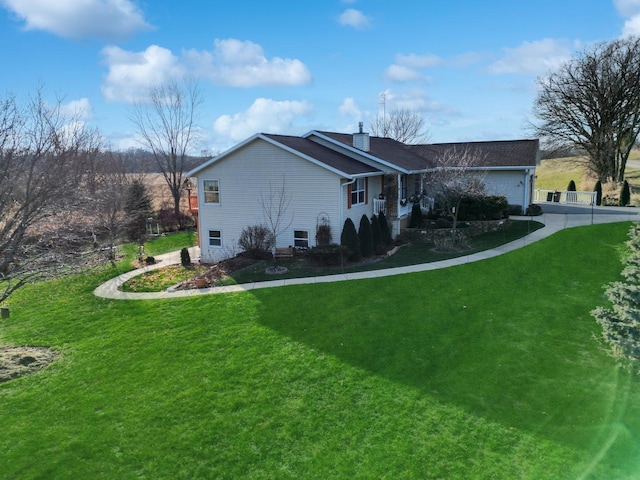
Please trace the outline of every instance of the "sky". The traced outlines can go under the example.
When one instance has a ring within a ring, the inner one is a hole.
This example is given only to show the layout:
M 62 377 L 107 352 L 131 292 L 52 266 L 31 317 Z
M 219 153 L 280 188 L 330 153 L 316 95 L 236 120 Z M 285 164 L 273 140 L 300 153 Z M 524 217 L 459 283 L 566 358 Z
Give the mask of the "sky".
M 130 119 L 134 103 L 144 104 L 150 87 L 172 79 L 197 81 L 203 100 L 196 119 L 200 135 L 193 153 L 216 154 L 259 132 L 292 135 L 318 130 L 352 133 L 362 121 L 366 132 L 375 115 L 403 108 L 419 113 L 425 120 L 430 143 L 533 138 L 529 127 L 537 80 L 593 44 L 640 33 L 640 0 L 422 0 L 321 0 L 316 2 L 284 0 L 261 1 L 247 0 L 0 0 L 0 98 L 12 93 L 25 102 L 40 87 L 51 104 L 61 99 L 64 109 L 101 131 L 109 148 L 125 149 L 139 146 L 137 129 Z

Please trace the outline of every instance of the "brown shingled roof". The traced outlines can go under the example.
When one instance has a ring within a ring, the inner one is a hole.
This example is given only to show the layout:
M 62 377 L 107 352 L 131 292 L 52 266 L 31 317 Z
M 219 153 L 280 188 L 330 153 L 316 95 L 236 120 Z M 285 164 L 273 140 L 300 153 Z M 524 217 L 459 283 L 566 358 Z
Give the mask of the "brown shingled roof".
M 467 142 L 455 143 L 448 143 L 417 145 L 406 146 L 416 154 L 424 158 L 431 163 L 435 164 L 440 156 L 446 151 L 453 148 L 457 151 L 462 151 L 468 148 L 470 155 L 477 155 L 484 160 L 482 166 L 491 167 L 535 167 L 538 161 L 539 144 L 539 140 L 508 140 L 504 141 Z
M 323 146 L 315 142 L 305 138 L 293 136 L 266 134 L 261 135 L 312 158 L 334 169 L 349 175 L 363 175 L 380 173 L 381 171 L 371 166 Z
M 484 167 L 508 167 L 512 166 L 525 167 L 529 166 L 534 167 L 538 161 L 539 141 L 526 139 L 522 140 L 489 141 L 475 142 L 443 143 L 434 144 L 407 145 L 391 139 L 371 136 L 369 153 L 378 158 L 406 170 L 417 171 L 435 167 L 438 163 L 438 159 L 446 150 L 454 148 L 458 151 L 469 149 L 470 154 L 477 155 L 485 160 Z M 349 146 L 353 146 L 353 135 L 322 131 L 318 133 Z
M 421 156 L 407 147 L 405 144 L 389 138 L 370 136 L 370 149 L 368 153 L 377 158 L 408 171 L 421 171 L 432 167 L 436 165 L 429 159 Z M 353 135 L 330 132 L 320 131 L 318 133 L 349 146 L 353 146 Z

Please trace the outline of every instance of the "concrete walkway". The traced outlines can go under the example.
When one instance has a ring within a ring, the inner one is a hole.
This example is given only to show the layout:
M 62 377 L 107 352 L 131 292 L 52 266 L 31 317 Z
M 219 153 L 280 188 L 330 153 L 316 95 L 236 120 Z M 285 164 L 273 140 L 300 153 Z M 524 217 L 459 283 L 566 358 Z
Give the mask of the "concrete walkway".
M 244 291 L 290 285 L 332 282 L 373 278 L 439 269 L 487 259 L 521 248 L 566 228 L 596 224 L 621 222 L 638 220 L 639 210 L 634 208 L 616 207 L 575 207 L 549 204 L 543 206 L 544 214 L 536 217 L 512 217 L 516 219 L 537 221 L 546 226 L 524 237 L 493 249 L 451 259 L 436 262 L 379 270 L 314 277 L 275 280 L 237 285 L 173 291 L 169 290 L 155 293 L 141 293 L 123 292 L 117 289 L 131 278 L 152 270 L 180 263 L 179 251 L 156 256 L 156 264 L 125 273 L 101 285 L 93 291 L 95 295 L 103 298 L 122 300 L 142 300 L 186 297 Z M 189 252 L 192 259 L 200 258 L 199 247 L 191 247 Z

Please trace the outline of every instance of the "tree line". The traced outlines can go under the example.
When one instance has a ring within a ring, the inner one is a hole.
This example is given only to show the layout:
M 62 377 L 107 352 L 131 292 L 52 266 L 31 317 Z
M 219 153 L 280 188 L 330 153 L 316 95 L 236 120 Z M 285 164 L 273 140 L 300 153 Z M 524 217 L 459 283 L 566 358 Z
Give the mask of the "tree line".
M 46 100 L 43 87 L 39 87 L 24 101 L 9 92 L 0 98 L 0 303 L 26 283 L 72 271 L 78 267 L 104 259 L 113 260 L 113 246 L 122 238 L 140 241 L 146 230 L 148 218 L 152 216 L 151 202 L 140 174 L 150 172 L 162 173 L 173 200 L 170 217 L 181 229 L 187 217 L 180 211 L 180 200 L 184 193 L 184 172 L 203 161 L 202 157 L 188 155 L 195 145 L 196 135 L 183 133 L 185 129 L 194 129 L 196 102 L 181 103 L 175 99 L 184 95 L 188 98 L 199 96 L 196 84 L 171 82 L 150 89 L 151 103 L 138 104 L 131 117 L 142 134 L 141 148 L 120 152 L 108 149 L 100 132 L 84 123 L 78 114 L 67 115 L 61 97 L 52 102 Z M 156 115 L 166 115 L 174 121 L 152 124 L 157 138 L 145 138 L 143 128 L 155 120 L 154 109 L 160 105 L 164 110 Z M 138 117 L 145 110 L 146 116 Z

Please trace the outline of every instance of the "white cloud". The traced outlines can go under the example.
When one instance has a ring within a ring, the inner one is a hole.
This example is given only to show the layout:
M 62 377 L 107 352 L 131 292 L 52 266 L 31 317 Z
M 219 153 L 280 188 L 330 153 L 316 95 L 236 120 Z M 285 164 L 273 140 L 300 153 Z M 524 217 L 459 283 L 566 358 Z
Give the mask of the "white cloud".
M 92 106 L 87 98 L 83 96 L 83 98 L 65 103 L 61 105 L 61 112 L 65 117 L 73 119 L 84 120 L 88 120 L 92 118 L 93 114 L 93 110 Z
M 347 116 L 355 120 L 359 120 L 362 118 L 363 112 L 358 106 L 353 98 L 346 98 L 343 102 L 339 107 L 338 110 L 341 115 Z
M 240 141 L 258 132 L 281 133 L 290 130 L 294 120 L 298 117 L 308 115 L 314 110 L 310 103 L 303 101 L 276 101 L 264 98 L 257 98 L 248 110 L 234 115 L 223 115 L 215 121 L 213 127 L 216 133 L 223 135 L 235 141 Z
M 300 60 L 275 57 L 267 59 L 261 46 L 252 42 L 233 39 L 216 39 L 213 52 L 207 51 L 187 50 L 184 55 L 185 61 L 194 71 L 197 75 L 208 79 L 215 84 L 237 87 L 270 86 L 293 86 L 311 83 L 311 75 L 307 68 Z
M 104 96 L 108 101 L 131 103 L 138 101 L 144 101 L 150 86 L 166 80 L 186 75 L 186 71 L 180 64 L 179 59 L 173 55 L 171 51 L 153 44 L 142 52 L 130 52 L 115 46 L 105 47 L 102 52 L 109 70 L 101 88 Z
M 622 17 L 627 17 L 623 27 L 622 37 L 640 35 L 640 0 L 614 0 L 614 5 Z
M 417 71 L 411 68 L 404 66 L 394 64 L 387 68 L 384 74 L 384 78 L 389 81 L 402 83 L 404 82 L 417 81 L 421 81 L 426 79 L 426 77 Z
M 66 38 L 98 38 L 110 40 L 121 40 L 129 37 L 137 32 L 151 30 L 152 26 L 145 21 L 143 14 L 137 6 L 129 0 L 0 0 L 0 5 L 9 10 L 17 17 L 25 22 L 24 29 L 29 30 L 42 30 Z
M 455 109 L 432 99 L 428 95 L 423 89 L 413 88 L 400 92 L 395 92 L 389 89 L 384 90 L 379 96 L 384 97 L 386 111 L 389 112 L 398 109 L 419 112 L 426 114 L 457 115 L 459 112 Z
M 621 15 L 626 17 L 635 15 L 640 14 L 640 0 L 614 0 L 614 4 L 616 8 Z
M 396 54 L 395 59 L 395 63 L 387 68 L 384 75 L 385 79 L 394 82 L 425 81 L 429 78 L 419 71 L 430 67 L 441 65 L 444 61 L 436 55 Z
M 626 37 L 627 36 L 636 36 L 640 35 L 640 15 L 636 15 L 625 21 L 622 35 Z
M 554 70 L 571 58 L 572 50 L 567 42 L 548 38 L 542 40 L 530 42 L 523 42 L 519 47 L 513 48 L 505 48 L 503 58 L 493 63 L 489 68 L 489 72 L 493 74 L 510 74 L 541 75 L 551 70 Z
M 348 9 L 338 16 L 338 21 L 341 25 L 353 27 L 357 29 L 363 29 L 369 27 L 371 24 L 371 18 L 365 15 L 362 11 L 354 9 Z
M 127 51 L 115 46 L 106 46 L 102 52 L 108 72 L 103 82 L 102 91 L 107 100 L 130 103 L 144 100 L 145 93 L 151 85 L 163 82 L 170 78 L 189 76 L 205 79 L 216 85 L 239 87 L 268 86 L 294 86 L 310 83 L 311 76 L 306 66 L 297 59 L 284 59 L 277 57 L 267 59 L 264 55 L 262 47 L 251 42 L 228 39 L 215 41 L 215 48 L 213 52 L 191 50 L 183 52 L 182 56 L 175 56 L 172 51 L 157 45 L 152 45 L 142 52 Z

